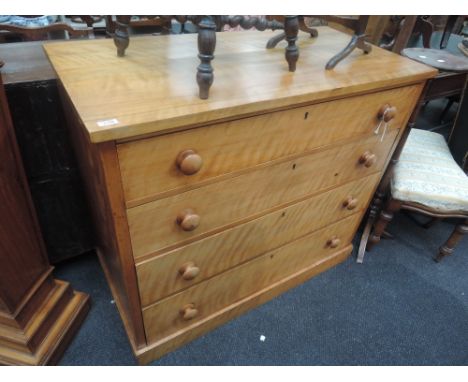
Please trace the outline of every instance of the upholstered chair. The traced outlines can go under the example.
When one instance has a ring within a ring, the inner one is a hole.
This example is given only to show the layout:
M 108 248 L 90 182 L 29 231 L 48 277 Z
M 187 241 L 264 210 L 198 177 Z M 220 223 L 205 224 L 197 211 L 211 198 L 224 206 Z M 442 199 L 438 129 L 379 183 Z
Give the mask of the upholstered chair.
M 435 257 L 435 261 L 440 261 L 443 257 L 451 254 L 464 234 L 468 233 L 468 176 L 455 161 L 444 137 L 440 134 L 434 132 L 418 129 L 412 129 L 395 166 L 390 184 L 390 195 L 375 224 L 367 245 L 367 251 L 379 241 L 387 225 L 392 219 L 395 213 L 401 209 L 418 212 L 436 218 L 456 218 L 458 221 L 453 232 L 446 242 L 440 248 Z

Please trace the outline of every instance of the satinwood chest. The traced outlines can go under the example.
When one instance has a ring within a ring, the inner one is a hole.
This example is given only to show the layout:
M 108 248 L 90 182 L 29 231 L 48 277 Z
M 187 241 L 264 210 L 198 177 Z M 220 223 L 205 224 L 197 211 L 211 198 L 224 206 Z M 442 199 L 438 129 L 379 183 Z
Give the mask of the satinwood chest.
M 352 239 L 427 79 L 436 74 L 431 68 L 376 47 L 367 56 L 356 50 L 332 71 L 325 71 L 325 63 L 348 43 L 349 36 L 322 26 L 316 39 L 300 33 L 298 41 L 300 55 L 296 72 L 290 73 L 284 60 L 284 45 L 268 51 L 264 46 L 274 32 L 219 33 L 213 66 L 215 78 L 208 100 L 199 100 L 194 68 L 198 65 L 196 35 L 176 35 L 133 38 L 125 57 L 117 57 L 111 39 L 47 44 L 45 49 L 59 79 L 74 140 L 100 240 L 99 255 L 135 354 L 141 363 L 146 363 L 345 260 L 352 251 Z

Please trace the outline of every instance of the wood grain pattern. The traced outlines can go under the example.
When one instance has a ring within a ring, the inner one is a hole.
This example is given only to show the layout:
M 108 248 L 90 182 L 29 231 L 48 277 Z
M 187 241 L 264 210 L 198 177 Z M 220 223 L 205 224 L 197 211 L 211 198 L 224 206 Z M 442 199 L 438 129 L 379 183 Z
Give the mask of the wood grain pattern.
M 98 252 L 136 355 L 140 362 L 147 362 L 344 260 L 352 248 L 350 243 L 370 198 L 395 147 L 425 80 L 435 75 L 435 70 L 377 48 L 367 55 L 355 51 L 334 70 L 324 71 L 325 63 L 348 43 L 349 37 L 328 28 L 320 28 L 320 39 L 298 39 L 301 57 L 294 74 L 288 72 L 283 60 L 283 46 L 266 51 L 265 44 L 274 33 L 220 33 L 214 66 L 216 78 L 208 100 L 200 100 L 193 74 L 198 63 L 196 35 L 134 38 L 124 58 L 116 58 L 112 41 L 107 40 L 49 45 L 46 50 L 66 94 L 78 146 L 101 240 Z M 390 122 L 376 131 L 378 114 Z
M 118 151 L 126 204 L 130 207 L 175 193 L 184 191 L 205 184 L 209 181 L 219 180 L 220 176 L 286 156 L 303 152 L 338 141 L 372 133 L 379 123 L 378 115 L 383 106 L 390 105 L 397 108 L 395 118 L 388 123 L 388 130 L 404 127 L 422 89 L 420 84 L 386 91 L 272 113 L 161 136 L 118 145 Z M 200 170 L 192 175 L 186 176 L 177 165 L 178 155 L 192 149 L 204 161 Z
M 31 289 L 41 276 L 48 271 L 50 267 L 31 196 L 27 185 L 27 181 L 17 143 L 3 85 L 2 78 L 0 77 L 0 212 L 1 219 L 0 224 L 0 258 L 2 270 L 0 280 L 0 299 L 7 313 L 13 314 Z
M 55 79 L 56 75 L 43 49 L 43 41 L 33 41 L 29 42 L 23 41 L 15 43 L 0 44 L 0 59 L 6 63 L 2 69 L 3 80 L 5 85 L 22 82 L 43 81 Z
M 63 87 L 59 84 L 63 104 L 76 154 L 79 159 L 80 172 L 83 178 L 88 201 L 92 207 L 93 221 L 98 238 L 98 254 L 106 276 L 111 288 L 132 346 L 135 349 L 146 345 L 135 270 L 129 236 L 116 150 L 114 142 L 108 142 L 98 145 L 91 145 L 67 94 L 63 91 Z
M 188 326 L 158 341 L 153 342 L 145 348 L 138 350 L 135 354 L 140 364 L 146 364 L 206 333 L 224 323 L 266 302 L 292 288 L 306 281 L 312 277 L 338 264 L 346 259 L 352 251 L 352 244 L 339 251 L 332 255 L 305 268 L 281 280 L 255 292 L 255 293 L 220 310 L 202 320 L 199 320 Z
M 314 231 L 357 212 L 362 212 L 366 207 L 379 179 L 380 174 L 375 174 L 305 200 L 230 229 L 166 253 L 160 256 L 137 263 L 137 270 L 142 306 L 144 307 L 160 299 L 178 291 L 187 288 L 219 273 Z M 185 279 L 179 271 L 184 265 L 191 263 L 199 269 L 198 273 L 192 279 Z M 356 207 L 352 210 L 345 208 L 344 203 L 351 194 L 357 196 Z
M 237 267 L 231 269 L 221 274 L 143 309 L 143 314 L 146 332 L 149 343 L 159 340 L 197 321 L 205 318 L 223 308 L 303 269 L 334 255 L 334 253 L 348 246 L 360 221 L 360 214 L 355 214 L 351 216 L 325 228 L 265 254 Z M 189 320 L 183 318 L 180 312 L 189 303 L 193 304 L 199 313 Z M 327 241 L 333 236 L 338 236 L 343 240 L 334 250 L 328 246 Z M 221 287 L 224 293 L 219 293 Z
M 61 293 L 65 289 L 72 294 L 64 299 L 59 306 L 54 306 L 49 301 L 33 319 L 42 321 L 45 316 L 49 321 L 53 320 L 53 324 L 45 332 L 34 348 L 33 352 L 26 346 L 19 346 L 19 342 L 13 344 L 14 340 L 23 341 L 28 337 L 23 333 L 15 333 L 17 338 L 9 342 L 0 343 L 0 365 L 30 366 L 45 365 L 56 365 L 65 351 L 68 345 L 79 328 L 89 310 L 90 305 L 89 300 L 89 296 L 83 293 L 72 291 L 69 284 L 61 281 L 56 281 L 57 285 L 53 293 Z M 37 326 L 36 322 L 32 321 L 32 326 Z M 36 336 L 35 331 L 28 334 Z M 60 314 L 56 314 L 58 310 L 61 310 Z M 44 332 L 44 328 L 39 329 Z M 4 335 L 3 331 L 0 335 Z
M 139 37 L 133 39 L 124 59 L 115 56 L 115 48 L 111 40 L 78 41 L 63 43 L 45 44 L 45 50 L 57 74 L 71 98 L 83 122 L 92 142 L 96 142 L 133 137 L 138 135 L 164 132 L 175 129 L 245 116 L 377 90 L 417 83 L 435 75 L 436 71 L 424 65 L 376 47 L 368 56 L 356 51 L 332 71 L 324 71 L 325 63 L 348 43 L 349 36 L 325 27 L 320 27 L 318 39 L 299 39 L 297 44 L 301 52 L 300 64 L 293 74 L 284 66 L 283 47 L 266 50 L 265 45 L 275 32 L 219 33 L 215 63 L 216 83 L 210 90 L 210 99 L 204 100 L 198 99 L 198 86 L 193 78 L 194 70 L 198 64 L 196 34 Z M 115 118 L 119 123 L 100 127 L 96 122 Z
M 52 276 L 52 268 L 48 262 L 44 243 L 42 238 L 17 144 L 1 76 L 0 78 L 0 232 L 0 364 L 33 365 L 49 364 L 60 358 L 70 340 L 83 320 L 89 308 L 89 297 L 82 293 L 75 293 L 69 283 L 55 280 Z
M 254 218 L 256 214 L 263 214 L 269 210 L 311 195 L 318 192 L 370 174 L 381 171 L 398 130 L 389 131 L 381 143 L 380 136 L 373 136 L 363 140 L 352 142 L 264 167 L 252 172 L 180 194 L 132 208 L 127 210 L 128 220 L 133 252 L 135 258 L 168 249 L 172 246 L 190 242 L 248 218 Z M 189 207 L 200 216 L 200 224 L 195 230 L 187 231 L 180 229 L 176 222 L 177 215 Z M 368 168 L 358 163 L 359 159 L 366 150 L 375 153 L 377 158 L 375 165 Z

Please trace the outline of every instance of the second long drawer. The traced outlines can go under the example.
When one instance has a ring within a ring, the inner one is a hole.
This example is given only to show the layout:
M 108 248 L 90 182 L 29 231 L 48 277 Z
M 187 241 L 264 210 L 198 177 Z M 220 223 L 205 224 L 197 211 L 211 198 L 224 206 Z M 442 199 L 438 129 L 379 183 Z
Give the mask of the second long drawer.
M 268 212 L 270 210 L 312 195 L 319 192 L 380 171 L 383 167 L 398 131 L 394 129 L 386 135 L 382 142 L 380 136 L 373 136 L 359 142 L 352 142 L 272 165 L 232 178 L 174 196 L 152 202 L 127 210 L 133 253 L 135 260 L 148 255 L 159 253 L 190 242 Z
M 364 210 L 381 175 L 377 173 L 331 190 L 224 231 L 137 264 L 136 268 L 139 285 L 141 302 L 144 307 L 160 299 L 186 288 L 271 250 L 344 218 L 356 212 Z

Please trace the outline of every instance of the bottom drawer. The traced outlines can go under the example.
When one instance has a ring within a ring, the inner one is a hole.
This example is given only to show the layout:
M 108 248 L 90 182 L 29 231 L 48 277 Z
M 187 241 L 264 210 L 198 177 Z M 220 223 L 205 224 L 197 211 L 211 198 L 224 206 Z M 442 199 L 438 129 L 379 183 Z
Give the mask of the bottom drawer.
M 360 221 L 362 214 L 358 213 L 259 257 L 158 302 L 143 309 L 143 316 L 148 343 L 157 341 L 210 316 L 220 310 L 306 267 L 310 267 L 315 263 L 319 263 L 349 245 Z

